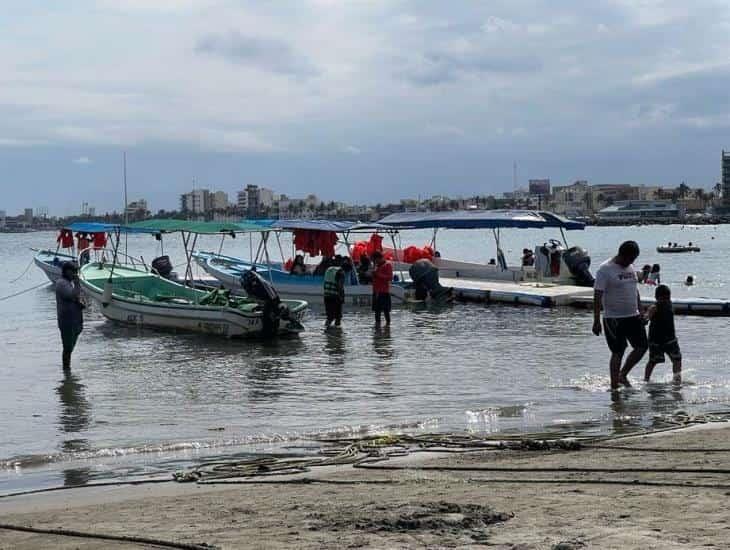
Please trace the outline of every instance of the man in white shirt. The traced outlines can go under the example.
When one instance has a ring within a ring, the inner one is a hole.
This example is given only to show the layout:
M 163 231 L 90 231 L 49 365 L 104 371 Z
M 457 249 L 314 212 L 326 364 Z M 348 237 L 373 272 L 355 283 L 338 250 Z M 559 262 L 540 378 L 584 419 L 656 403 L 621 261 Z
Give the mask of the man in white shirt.
M 648 344 L 643 319 L 640 312 L 640 297 L 638 291 L 636 270 L 632 264 L 639 255 L 639 245 L 634 241 L 625 241 L 619 248 L 617 255 L 601 264 L 596 274 L 594 289 L 594 314 L 593 333 L 598 336 L 604 330 L 607 343 L 612 354 L 610 362 L 610 379 L 612 391 L 617 391 L 620 384 L 630 386 L 627 376 L 630 371 L 641 359 L 647 350 Z M 633 348 L 621 369 L 621 363 L 628 343 Z M 601 324 L 601 309 L 603 309 L 603 328 Z

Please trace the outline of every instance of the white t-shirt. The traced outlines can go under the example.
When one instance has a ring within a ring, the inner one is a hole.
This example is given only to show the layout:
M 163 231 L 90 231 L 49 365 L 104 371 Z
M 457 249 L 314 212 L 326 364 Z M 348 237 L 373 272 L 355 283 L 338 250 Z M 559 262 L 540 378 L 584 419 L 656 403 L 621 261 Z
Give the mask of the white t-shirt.
M 637 276 L 633 265 L 624 267 L 609 259 L 600 265 L 596 275 L 594 288 L 603 292 L 603 306 L 605 318 L 625 318 L 639 315 L 637 300 Z

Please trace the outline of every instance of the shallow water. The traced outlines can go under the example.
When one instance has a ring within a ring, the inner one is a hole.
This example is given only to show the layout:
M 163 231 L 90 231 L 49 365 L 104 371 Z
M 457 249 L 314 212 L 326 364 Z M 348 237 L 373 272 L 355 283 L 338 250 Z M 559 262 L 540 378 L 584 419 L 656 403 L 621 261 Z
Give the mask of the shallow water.
M 678 391 L 668 384 L 671 368 L 658 366 L 653 385 L 639 382 L 641 366 L 633 373 L 637 384 L 613 403 L 608 391 L 607 352 L 603 339 L 591 336 L 591 314 L 587 311 L 492 305 L 457 305 L 439 310 L 418 308 L 395 310 L 391 331 L 375 331 L 369 311 L 346 313 L 342 332 L 323 332 L 321 312 L 311 312 L 302 337 L 274 342 L 241 342 L 123 327 L 107 322 L 96 310 L 87 310 L 85 330 L 75 353 L 72 375 L 64 375 L 60 367 L 60 343 L 55 320 L 55 301 L 49 286 L 0 303 L 0 493 L 61 483 L 71 484 L 126 475 L 167 473 L 174 467 L 211 455 L 271 450 L 298 444 L 297 439 L 323 433 L 365 433 L 406 430 L 432 432 L 564 429 L 596 434 L 653 425 L 656 416 L 679 410 L 695 411 L 725 409 L 730 401 L 730 378 L 724 338 L 730 326 L 730 318 L 678 318 L 677 328 L 683 352 L 686 384 Z M 567 234 L 570 242 L 588 248 L 596 265 L 610 255 L 622 240 L 634 237 L 646 250 L 637 263 L 662 263 L 662 281 L 670 284 L 676 296 L 730 297 L 726 255 L 730 244 L 730 226 L 597 228 Z M 52 233 L 0 234 L 0 297 L 42 283 L 44 277 L 34 265 L 14 284 L 33 257 L 30 246 L 46 247 L 55 241 Z M 490 233 L 484 232 L 443 231 L 437 242 L 443 256 L 484 261 L 494 255 Z M 554 236 L 540 231 L 505 231 L 502 238 L 510 263 L 517 263 L 521 249 Z M 149 260 L 160 252 L 159 244 L 146 235 L 129 238 L 129 250 Z M 669 241 L 699 243 L 701 254 L 658 255 L 653 248 Z M 224 252 L 248 257 L 249 239 L 240 238 L 225 245 Z M 164 250 L 178 263 L 184 258 L 178 239 L 167 236 Z M 429 240 L 428 232 L 403 233 L 403 244 L 423 244 Z M 219 238 L 199 241 L 199 249 L 219 249 Z M 694 274 L 698 285 L 687 290 L 682 284 L 687 274 Z

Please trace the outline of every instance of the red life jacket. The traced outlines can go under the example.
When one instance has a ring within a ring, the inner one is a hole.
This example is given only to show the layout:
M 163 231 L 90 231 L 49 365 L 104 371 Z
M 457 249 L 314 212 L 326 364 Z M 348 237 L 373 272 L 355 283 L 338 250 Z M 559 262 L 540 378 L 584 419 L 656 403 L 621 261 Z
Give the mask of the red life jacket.
M 73 232 L 67 229 L 61 229 L 57 238 L 57 243 L 59 243 L 61 248 L 73 248 L 74 244 Z

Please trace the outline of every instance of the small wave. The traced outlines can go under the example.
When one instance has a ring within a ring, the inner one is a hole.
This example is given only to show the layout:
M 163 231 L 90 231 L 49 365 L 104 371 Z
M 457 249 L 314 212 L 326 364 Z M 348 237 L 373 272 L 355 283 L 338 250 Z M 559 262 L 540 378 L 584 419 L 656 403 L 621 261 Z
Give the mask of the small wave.
M 417 431 L 437 429 L 439 423 L 437 418 L 428 418 L 422 420 L 382 425 L 375 424 L 344 426 L 301 433 L 291 432 L 279 434 L 246 436 L 195 441 L 158 443 L 133 446 L 104 447 L 90 450 L 30 455 L 22 455 L 0 460 L 0 470 L 16 470 L 25 468 L 40 467 L 55 463 L 79 460 L 90 460 L 123 457 L 137 455 L 171 453 L 183 453 L 235 447 L 246 447 L 264 445 L 274 445 L 293 441 L 359 437 L 370 435 L 380 435 L 400 431 Z

